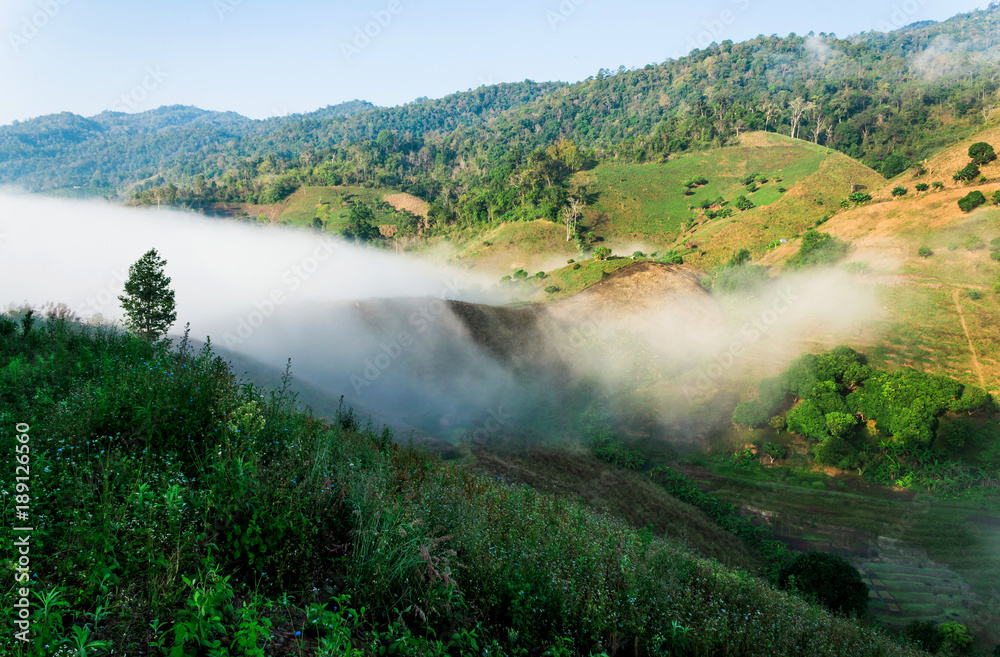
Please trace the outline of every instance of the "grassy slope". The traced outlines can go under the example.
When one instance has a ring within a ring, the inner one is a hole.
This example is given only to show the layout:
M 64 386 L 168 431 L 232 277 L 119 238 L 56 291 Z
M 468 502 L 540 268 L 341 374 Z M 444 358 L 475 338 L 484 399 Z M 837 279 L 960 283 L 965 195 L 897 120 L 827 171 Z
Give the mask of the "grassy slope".
M 376 219 L 376 225 L 394 225 L 399 223 L 399 213 L 384 201 L 386 196 L 401 193 L 392 189 L 370 188 L 351 186 L 337 186 L 333 187 L 301 187 L 281 203 L 274 205 L 236 204 L 228 206 L 228 213 L 239 212 L 254 218 L 261 214 L 273 222 L 285 223 L 295 226 L 311 227 L 313 219 L 318 215 L 322 203 L 329 204 L 332 211 L 325 230 L 339 232 L 346 225 L 350 210 L 350 204 L 346 201 L 346 197 L 352 197 L 356 201 L 362 202 L 373 208 Z
M 478 476 L 414 450 L 393 446 L 386 437 L 345 420 L 329 425 L 292 410 L 289 399 L 239 385 L 209 353 L 177 355 L 116 333 L 94 334 L 54 321 L 25 332 L 7 322 L 0 333 L 0 417 L 31 423 L 32 513 L 40 519 L 32 538 L 36 594 L 48 596 L 46 605 L 33 607 L 34 650 L 5 635 L 0 642 L 10 653 L 52 656 L 56 645 L 80 630 L 131 654 L 157 640 L 181 654 L 236 654 L 279 655 L 350 654 L 446 654 L 419 638 L 429 635 L 449 648 L 447 654 L 490 653 L 533 655 L 561 645 L 561 654 L 630 654 L 665 640 L 670 654 L 823 655 L 913 655 L 883 635 L 771 589 L 753 577 L 690 554 L 675 537 L 660 538 L 556 496 Z M 0 509 L 7 524 L 15 522 L 9 499 Z M 3 613 L 12 617 L 14 595 L 6 591 Z M 0 436 L 2 449 L 13 452 L 14 434 Z
M 690 239 L 699 247 L 684 256 L 695 265 L 708 265 L 727 258 L 732 250 L 746 246 L 760 254 L 767 243 L 782 238 L 790 238 L 832 210 L 849 191 L 851 183 L 868 187 L 880 186 L 884 181 L 877 173 L 843 155 L 809 143 L 772 133 L 751 133 L 744 136 L 740 146 L 683 155 L 663 164 L 625 165 L 603 165 L 579 175 L 577 182 L 600 194 L 597 202 L 585 212 L 586 222 L 598 235 L 606 236 L 613 247 L 627 250 L 635 243 L 651 245 L 649 249 L 676 246 Z M 740 195 L 745 195 L 759 207 L 726 219 L 709 220 L 702 217 L 693 230 L 685 230 L 684 222 L 701 211 L 688 207 L 721 196 L 730 202 Z M 682 182 L 699 175 L 709 178 L 708 184 L 689 197 L 683 195 Z M 770 180 L 749 194 L 739 179 L 751 173 L 762 174 Z

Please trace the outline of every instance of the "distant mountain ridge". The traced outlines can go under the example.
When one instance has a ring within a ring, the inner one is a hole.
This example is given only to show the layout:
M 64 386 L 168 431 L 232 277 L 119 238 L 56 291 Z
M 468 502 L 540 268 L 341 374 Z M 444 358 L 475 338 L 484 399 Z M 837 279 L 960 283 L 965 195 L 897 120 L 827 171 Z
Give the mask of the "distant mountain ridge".
M 0 127 L 0 184 L 16 184 L 35 191 L 71 185 L 93 184 L 124 189 L 138 182 L 190 184 L 198 175 L 210 180 L 237 174 L 247 159 L 274 157 L 277 161 L 358 160 L 348 179 L 360 184 L 398 185 L 429 200 L 446 192 L 454 200 L 472 183 L 467 176 L 488 176 L 506 152 L 529 152 L 567 138 L 607 160 L 640 162 L 661 160 L 674 153 L 726 145 L 746 130 L 778 131 L 839 150 L 890 177 L 981 127 L 1000 105 L 1000 84 L 995 75 L 995 63 L 1000 60 L 1000 7 L 994 4 L 987 9 L 958 15 L 944 22 L 921 21 L 888 33 L 868 32 L 842 39 L 830 34 L 759 37 L 740 43 L 725 41 L 663 63 L 632 70 L 604 70 L 580 83 L 505 83 L 384 109 L 358 100 L 304 114 L 255 121 L 236 114 L 173 106 L 133 115 L 107 112 L 88 118 L 62 113 Z M 365 153 L 383 132 L 399 156 L 374 158 Z

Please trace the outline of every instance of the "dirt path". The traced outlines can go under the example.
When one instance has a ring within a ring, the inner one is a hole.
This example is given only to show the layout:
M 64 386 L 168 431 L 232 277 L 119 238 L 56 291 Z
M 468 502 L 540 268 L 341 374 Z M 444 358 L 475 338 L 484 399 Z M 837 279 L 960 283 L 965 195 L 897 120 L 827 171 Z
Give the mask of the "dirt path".
M 953 298 L 958 312 L 962 327 L 968 340 L 969 345 L 975 370 L 980 382 L 981 387 L 985 388 L 985 381 L 981 366 L 967 326 L 963 311 L 960 304 L 959 289 L 953 290 Z

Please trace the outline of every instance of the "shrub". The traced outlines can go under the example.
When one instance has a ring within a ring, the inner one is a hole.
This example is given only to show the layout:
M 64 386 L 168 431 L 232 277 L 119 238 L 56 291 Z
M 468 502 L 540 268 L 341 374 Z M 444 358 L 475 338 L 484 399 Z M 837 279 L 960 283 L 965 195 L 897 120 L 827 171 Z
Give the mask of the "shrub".
M 918 249 L 917 253 L 919 257 L 923 258 L 927 258 L 933 256 L 933 252 L 931 248 L 927 246 L 923 246 Z
M 782 570 L 779 576 L 779 584 L 800 592 L 808 597 L 812 597 L 831 610 L 850 615 L 862 616 L 866 611 L 868 602 L 868 589 L 855 568 L 843 558 L 836 555 L 818 552 L 811 552 L 799 556 L 788 566 Z
M 1000 190 L 996 190 L 990 197 L 990 202 L 994 205 L 1000 205 Z
M 960 182 L 971 182 L 980 177 L 981 173 L 979 167 L 974 163 L 970 163 L 964 167 L 953 175 L 953 179 Z
M 538 280 L 544 279 L 547 276 L 544 271 L 540 271 L 535 274 L 534 278 Z
M 844 258 L 850 248 L 849 244 L 827 233 L 820 233 L 810 228 L 804 235 L 798 252 L 788 261 L 788 265 L 793 268 L 804 268 L 813 266 L 832 265 Z
M 932 183 L 932 187 L 939 190 L 944 188 L 944 183 L 940 181 L 935 181 Z
M 1000 237 L 996 237 L 998 238 L 993 238 L 990 242 L 990 246 L 991 250 L 1000 250 Z
M 513 279 L 518 280 L 522 280 L 527 278 L 528 276 L 527 272 L 523 269 L 517 269 L 513 275 Z
M 919 192 L 923 192 L 928 191 L 929 187 L 930 186 L 926 183 L 917 183 L 915 186 L 916 191 Z
M 545 288 L 545 292 L 552 294 L 557 292 L 560 291 L 560 288 L 554 285 L 550 285 Z
M 996 250 L 998 251 L 992 251 L 990 254 L 990 258 L 995 261 L 1000 262 L 1000 250 Z
M 954 621 L 950 621 L 944 623 L 939 626 L 939 630 L 944 638 L 944 645 L 946 653 L 956 655 L 966 655 L 971 654 L 974 639 L 968 630 L 966 626 Z
M 970 193 L 958 201 L 959 208 L 964 212 L 968 213 L 986 203 L 986 199 L 981 191 L 975 190 Z
M 978 142 L 971 145 L 969 149 L 968 154 L 974 164 L 981 166 L 985 165 L 996 159 L 996 154 L 993 147 L 989 144 L 984 142 Z
M 611 249 L 607 247 L 600 247 L 594 250 L 594 259 L 600 261 L 604 261 L 608 259 L 611 255 Z
M 899 197 L 904 196 L 908 193 L 908 189 L 902 186 L 897 186 L 891 190 L 891 195 L 894 197 Z
M 978 250 L 984 247 L 985 243 L 979 236 L 972 234 L 965 236 L 963 243 L 963 247 L 970 251 Z
M 755 204 L 751 201 L 744 195 L 740 195 L 733 201 L 733 205 L 737 208 L 742 211 L 746 211 L 755 207 Z
M 945 637 L 934 622 L 930 621 L 921 621 L 917 620 L 909 623 L 903 630 L 903 637 L 909 640 L 925 651 L 931 654 L 936 654 L 943 644 Z
M 741 402 L 737 405 L 732 418 L 734 424 L 751 428 L 763 425 L 767 423 L 769 419 L 769 415 L 768 410 L 758 401 L 752 400 Z
M 783 459 L 788 455 L 788 450 L 786 446 L 776 443 L 768 442 L 763 445 L 762 451 L 767 454 L 776 459 Z
M 854 192 L 848 196 L 848 200 L 853 203 L 858 204 L 864 203 L 872 200 L 872 196 L 865 192 L 857 191 L 859 192 Z

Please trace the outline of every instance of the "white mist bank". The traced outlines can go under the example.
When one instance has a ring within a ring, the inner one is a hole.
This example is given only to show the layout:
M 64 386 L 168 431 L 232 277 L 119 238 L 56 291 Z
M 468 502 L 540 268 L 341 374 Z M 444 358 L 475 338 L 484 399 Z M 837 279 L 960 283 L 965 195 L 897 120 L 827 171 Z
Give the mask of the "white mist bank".
M 696 288 L 685 294 L 645 300 L 643 311 L 595 306 L 581 298 L 554 307 L 510 334 L 505 322 L 515 322 L 510 311 L 492 311 L 474 337 L 443 299 L 495 303 L 506 300 L 485 280 L 463 271 L 305 231 L 250 226 L 183 212 L 127 209 L 102 203 L 65 201 L 29 196 L 0 195 L 0 307 L 63 302 L 82 318 L 120 319 L 119 296 L 130 265 L 153 247 L 167 260 L 166 272 L 175 291 L 178 320 L 171 332 L 177 336 L 189 321 L 191 336 L 280 369 L 290 357 L 294 375 L 363 408 L 376 419 L 453 437 L 542 434 L 555 438 L 571 434 L 578 413 L 591 397 L 634 417 L 644 416 L 676 429 L 705 425 L 704 400 L 744 379 L 770 374 L 819 341 L 831 346 L 874 318 L 877 307 L 871 286 L 858 285 L 843 273 L 825 272 L 782 278 L 753 300 L 721 302 Z M 496 339 L 506 340 L 518 357 L 507 360 L 485 343 L 494 327 Z
M 84 319 L 99 315 L 108 320 L 121 319 L 119 296 L 130 265 L 152 247 L 168 262 L 166 272 L 175 291 L 179 324 L 191 321 L 193 337 L 209 337 L 220 343 L 228 332 L 249 343 L 253 336 L 237 335 L 239 329 L 285 314 L 287 308 L 342 300 L 407 296 L 432 296 L 482 301 L 492 298 L 483 291 L 485 281 L 458 269 L 438 266 L 414 258 L 352 245 L 336 238 L 293 229 L 251 226 L 183 212 L 129 209 L 100 202 L 65 201 L 26 195 L 0 195 L 0 304 L 64 302 Z

